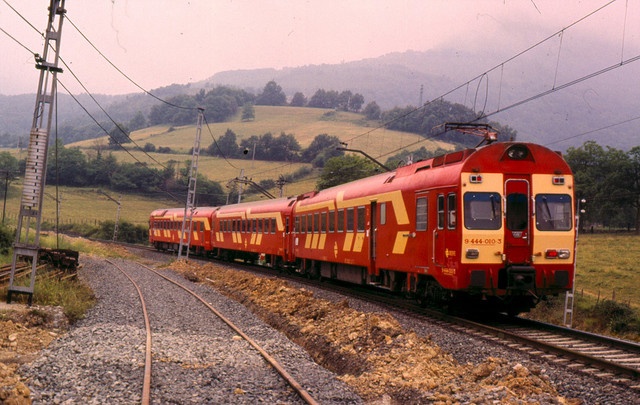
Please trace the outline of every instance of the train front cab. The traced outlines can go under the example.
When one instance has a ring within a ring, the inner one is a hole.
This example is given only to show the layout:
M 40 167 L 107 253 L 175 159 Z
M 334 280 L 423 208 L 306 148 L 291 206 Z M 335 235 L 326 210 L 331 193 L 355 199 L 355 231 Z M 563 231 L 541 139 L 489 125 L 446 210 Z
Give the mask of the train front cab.
M 553 295 L 572 289 L 575 240 L 575 230 L 573 224 L 573 178 L 562 160 L 552 152 L 537 148 L 537 158 L 555 160 L 559 169 L 538 173 L 526 173 L 540 167 L 532 162 L 519 165 L 520 171 L 509 170 L 504 173 L 493 173 L 477 171 L 461 173 L 462 217 L 464 225 L 462 229 L 461 274 L 468 278 L 461 283 L 468 285 L 468 292 L 482 295 L 489 308 L 515 314 L 530 309 L 544 296 Z

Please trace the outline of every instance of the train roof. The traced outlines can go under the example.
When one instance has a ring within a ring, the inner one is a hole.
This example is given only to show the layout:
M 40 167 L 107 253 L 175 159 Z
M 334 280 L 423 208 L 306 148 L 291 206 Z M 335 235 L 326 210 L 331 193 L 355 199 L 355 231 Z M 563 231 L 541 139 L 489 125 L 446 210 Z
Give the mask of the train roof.
M 249 209 L 253 212 L 270 212 L 275 210 L 279 211 L 293 205 L 296 200 L 295 198 L 279 198 L 277 199 L 272 199 L 248 202 L 243 202 L 243 203 L 227 205 L 219 207 L 216 211 L 219 213 L 227 213 L 243 211 Z
M 298 197 L 301 206 L 316 204 L 320 201 L 335 199 L 340 195 L 340 199 L 354 199 L 397 190 L 405 190 L 412 189 L 417 191 L 421 189 L 453 186 L 459 183 L 461 172 L 490 172 L 571 174 L 570 168 L 559 153 L 538 144 L 518 142 L 501 142 L 492 144 L 476 149 L 468 149 L 449 153 L 401 167 L 395 170 L 340 185 L 317 192 L 306 193 Z

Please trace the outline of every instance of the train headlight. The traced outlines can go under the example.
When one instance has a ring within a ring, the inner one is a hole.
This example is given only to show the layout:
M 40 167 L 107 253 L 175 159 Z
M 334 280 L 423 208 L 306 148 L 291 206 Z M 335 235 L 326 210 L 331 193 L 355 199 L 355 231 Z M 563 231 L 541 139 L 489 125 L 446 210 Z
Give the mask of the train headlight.
M 558 258 L 561 259 L 569 259 L 570 257 L 570 251 L 567 249 L 562 249 L 558 250 Z
M 523 160 L 529 157 L 529 151 L 526 146 L 519 144 L 517 144 L 512 146 L 507 150 L 507 155 L 510 159 L 515 160 Z
M 466 258 L 469 259 L 477 259 L 479 256 L 479 251 L 480 250 L 471 248 L 466 250 Z

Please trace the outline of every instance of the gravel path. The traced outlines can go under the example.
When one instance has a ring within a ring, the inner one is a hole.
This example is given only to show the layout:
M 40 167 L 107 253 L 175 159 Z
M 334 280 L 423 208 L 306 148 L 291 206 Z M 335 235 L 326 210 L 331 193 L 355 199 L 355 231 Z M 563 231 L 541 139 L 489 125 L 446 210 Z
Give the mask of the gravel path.
M 153 336 L 152 350 L 153 354 L 151 399 L 153 403 L 247 403 L 303 403 L 297 395 L 257 352 L 200 303 L 181 289 L 130 262 L 117 261 L 139 284 L 148 308 Z M 21 369 L 21 375 L 30 377 L 29 385 L 34 403 L 62 403 L 111 404 L 139 402 L 141 398 L 145 343 L 145 332 L 138 295 L 131 283 L 119 270 L 99 259 L 82 257 L 83 268 L 79 274 L 93 287 L 99 303 L 66 335 L 52 343 L 37 360 Z M 306 352 L 257 318 L 243 306 L 206 287 L 193 284 L 165 269 L 164 274 L 190 287 L 237 325 L 280 362 L 291 375 L 320 403 L 361 403 L 360 399 L 333 374 L 314 363 Z

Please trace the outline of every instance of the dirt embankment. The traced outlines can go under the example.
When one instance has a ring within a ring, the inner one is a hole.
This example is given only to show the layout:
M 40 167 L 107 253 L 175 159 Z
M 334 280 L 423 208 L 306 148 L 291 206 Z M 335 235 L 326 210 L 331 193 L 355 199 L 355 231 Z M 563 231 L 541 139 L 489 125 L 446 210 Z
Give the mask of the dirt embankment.
M 32 361 L 40 350 L 45 347 L 63 331 L 69 327 L 61 307 L 27 307 L 20 305 L 10 305 L 0 304 L 0 403 L 14 405 L 31 404 L 30 391 L 20 376 L 16 373 L 16 369 L 22 364 Z
M 213 264 L 202 265 L 180 262 L 170 266 L 191 280 L 211 284 L 224 293 L 249 307 L 267 322 L 280 330 L 303 347 L 323 366 L 337 373 L 341 379 L 354 388 L 369 403 L 440 403 L 445 404 L 462 402 L 489 403 L 496 401 L 503 403 L 580 403 L 580 400 L 568 400 L 558 396 L 557 391 L 540 369 L 530 368 L 498 358 L 487 358 L 483 364 L 459 364 L 430 340 L 403 329 L 395 319 L 388 314 L 367 314 L 351 309 L 346 301 L 337 303 L 315 298 L 312 292 L 292 287 L 284 281 L 253 276 L 243 272 L 229 270 Z

